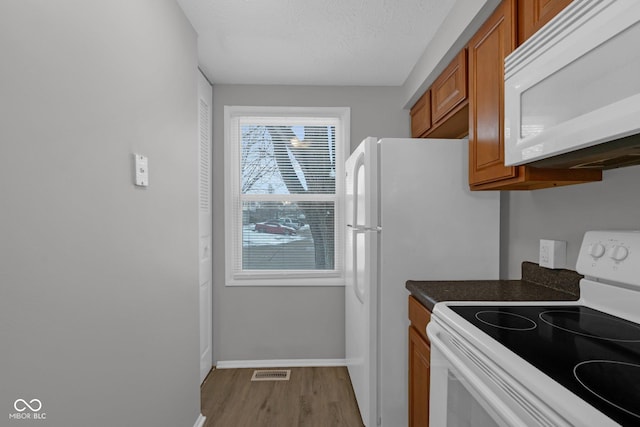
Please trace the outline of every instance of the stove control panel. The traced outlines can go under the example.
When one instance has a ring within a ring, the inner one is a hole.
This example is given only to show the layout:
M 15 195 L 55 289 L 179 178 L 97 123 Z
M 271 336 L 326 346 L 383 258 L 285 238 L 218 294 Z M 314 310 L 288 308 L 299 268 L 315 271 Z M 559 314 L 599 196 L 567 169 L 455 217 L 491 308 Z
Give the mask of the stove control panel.
M 579 273 L 589 277 L 629 284 L 640 285 L 640 231 L 590 231 L 585 234 L 578 258 L 576 268 Z

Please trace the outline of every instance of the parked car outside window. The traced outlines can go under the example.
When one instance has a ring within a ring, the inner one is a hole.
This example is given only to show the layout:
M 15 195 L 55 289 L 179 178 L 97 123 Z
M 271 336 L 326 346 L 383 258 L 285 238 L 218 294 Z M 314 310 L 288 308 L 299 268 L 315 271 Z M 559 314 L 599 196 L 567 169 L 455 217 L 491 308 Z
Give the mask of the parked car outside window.
M 258 232 L 262 232 L 275 234 L 294 235 L 297 233 L 295 228 L 283 225 L 277 221 L 273 221 L 268 221 L 255 224 L 254 231 Z
M 281 218 L 276 221 L 282 225 L 298 230 L 300 228 L 301 224 L 300 225 L 298 221 L 295 221 L 289 218 Z

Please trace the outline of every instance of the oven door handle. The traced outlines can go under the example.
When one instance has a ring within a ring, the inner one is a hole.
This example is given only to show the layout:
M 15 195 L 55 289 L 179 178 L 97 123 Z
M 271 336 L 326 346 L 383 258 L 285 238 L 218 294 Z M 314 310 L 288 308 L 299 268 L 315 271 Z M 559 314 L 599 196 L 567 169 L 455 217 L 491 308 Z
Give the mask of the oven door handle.
M 432 321 L 428 324 L 429 337 L 433 349 L 440 353 L 455 370 L 458 375 L 462 376 L 466 381 L 463 383 L 471 389 L 467 389 L 481 405 L 492 417 L 495 421 L 500 423 L 504 427 L 527 427 L 527 424 L 520 418 L 505 404 L 498 398 L 493 390 L 489 387 L 470 369 L 466 365 L 455 353 L 450 350 L 441 338 L 441 334 L 445 333 L 443 329 Z M 438 393 L 438 390 L 433 390 L 429 393 Z M 475 361 L 470 359 L 470 362 L 476 365 Z M 432 363 L 432 368 L 437 366 Z

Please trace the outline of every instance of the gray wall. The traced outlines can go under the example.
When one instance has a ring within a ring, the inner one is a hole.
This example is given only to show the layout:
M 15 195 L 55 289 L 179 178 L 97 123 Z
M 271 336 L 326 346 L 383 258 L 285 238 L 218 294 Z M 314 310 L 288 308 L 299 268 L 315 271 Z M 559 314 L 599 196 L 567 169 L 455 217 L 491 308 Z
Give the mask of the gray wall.
M 344 358 L 344 287 L 226 287 L 224 269 L 224 152 L 223 105 L 351 107 L 351 147 L 355 147 L 365 136 L 409 136 L 409 113 L 401 109 L 402 99 L 400 88 L 352 87 L 262 86 L 226 85 L 214 85 L 213 197 L 214 211 L 213 230 L 214 238 L 214 297 L 213 325 L 214 345 L 214 360 L 325 359 Z
M 0 328 L 0 425 L 72 427 L 79 426 L 192 426 L 199 415 L 198 345 L 197 152 L 196 35 L 174 0 L 115 0 L 98 2 L 75 0 L 2 0 L 0 8 Z M 47 421 L 8 421 L 16 399 L 40 399 Z M 132 155 L 135 151 L 149 156 L 151 185 L 145 189 L 134 188 Z
M 520 192 L 502 192 L 501 256 L 502 278 L 520 278 L 520 265 L 523 260 L 538 262 L 539 239 L 567 240 L 567 263 L 569 269 L 574 269 L 584 231 L 601 229 L 640 229 L 640 165 L 626 168 L 605 171 L 602 182 L 584 184 L 540 190 Z

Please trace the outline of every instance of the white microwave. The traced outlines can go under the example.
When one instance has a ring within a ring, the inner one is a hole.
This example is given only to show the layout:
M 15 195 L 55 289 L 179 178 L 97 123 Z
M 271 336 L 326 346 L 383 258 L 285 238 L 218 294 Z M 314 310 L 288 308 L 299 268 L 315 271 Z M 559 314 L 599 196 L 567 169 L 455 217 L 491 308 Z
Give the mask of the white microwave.
M 640 36 L 640 0 L 574 0 L 568 7 L 505 59 L 505 165 L 529 164 L 538 167 L 606 169 L 640 163 Z

